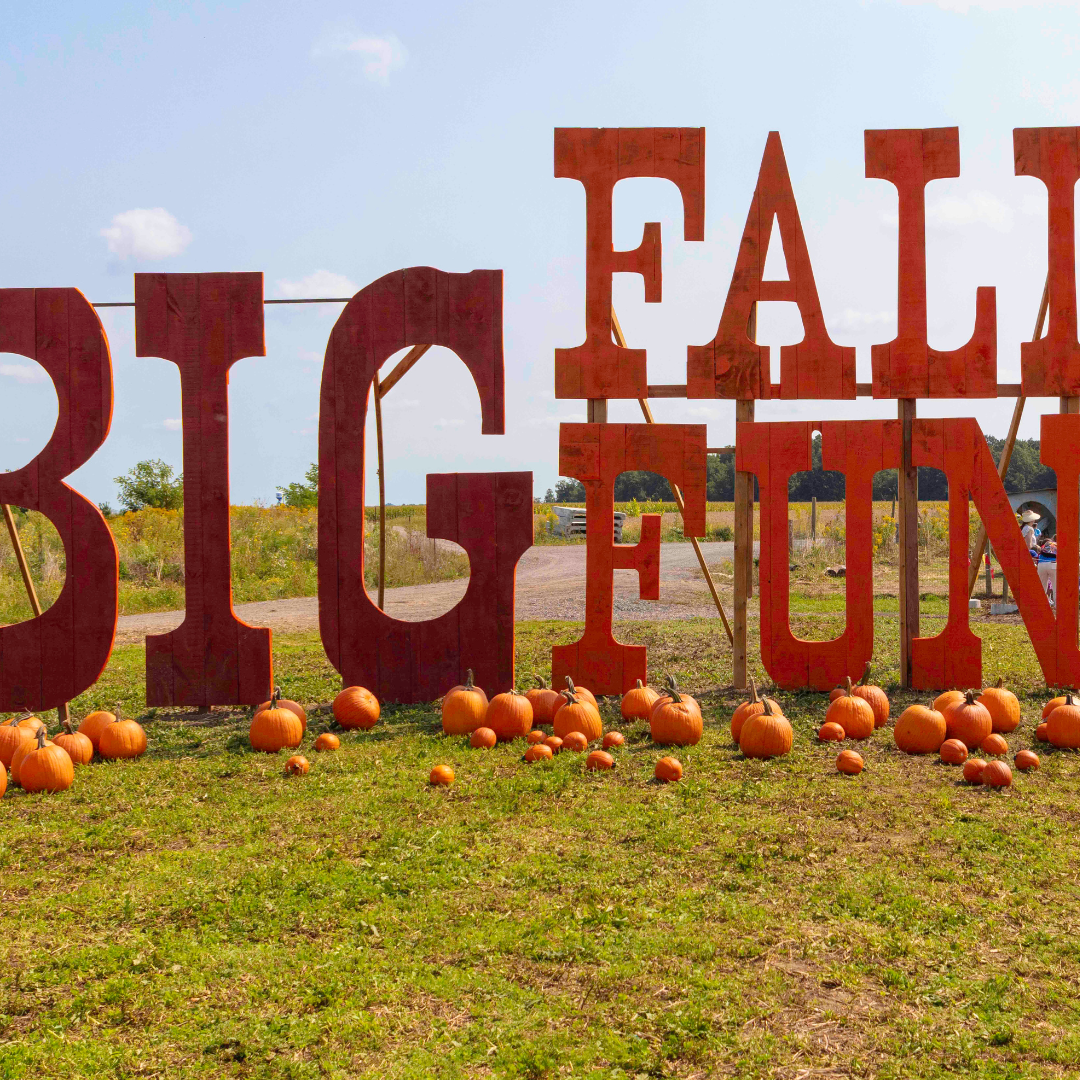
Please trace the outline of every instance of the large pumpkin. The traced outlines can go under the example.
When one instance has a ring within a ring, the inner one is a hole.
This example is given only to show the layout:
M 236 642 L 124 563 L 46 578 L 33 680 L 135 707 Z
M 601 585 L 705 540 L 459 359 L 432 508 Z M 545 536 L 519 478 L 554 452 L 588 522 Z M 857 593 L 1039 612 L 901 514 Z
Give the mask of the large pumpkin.
M 860 682 L 852 690 L 853 695 L 866 701 L 872 708 L 875 719 L 875 728 L 884 726 L 888 721 L 890 713 L 890 705 L 888 697 L 880 687 L 869 683 L 871 672 L 871 664 L 867 662 Z
M 0 762 L 8 769 L 11 765 L 13 754 L 24 742 L 31 742 L 34 738 L 34 732 L 30 729 L 19 725 L 17 716 L 0 723 Z
M 276 690 L 271 700 L 271 708 L 262 710 L 255 715 L 249 729 L 249 742 L 254 750 L 270 753 L 276 753 L 285 748 L 296 748 L 301 744 L 303 737 L 303 730 L 298 716 L 291 710 L 277 707 L 278 696 Z
M 499 741 L 507 741 L 526 736 L 532 726 L 533 720 L 532 706 L 524 695 L 514 690 L 494 696 L 488 706 L 484 722 L 487 727 L 494 731 Z
M 650 733 L 653 741 L 662 745 L 693 745 L 700 741 L 703 733 L 703 722 L 699 706 L 686 695 L 681 695 L 672 679 L 671 686 L 666 695 L 655 702 L 649 717 Z
M 46 739 L 45 732 L 42 727 L 36 733 L 36 742 L 32 749 L 22 759 L 19 772 L 19 783 L 27 792 L 38 792 L 42 791 L 57 792 L 70 788 L 74 779 L 73 762 L 65 750 Z
M 831 702 L 826 712 L 826 722 L 836 723 L 842 728 L 849 739 L 864 739 L 872 735 L 875 729 L 876 721 L 873 707 L 863 698 L 854 696 L 850 676 L 846 679 L 845 694 Z
M 380 704 L 374 694 L 362 686 L 345 687 L 335 698 L 332 707 L 335 718 L 340 726 L 347 729 L 370 729 L 379 719 L 381 712 Z
M 447 692 L 446 696 L 465 689 L 474 690 L 482 696 L 486 705 L 488 698 L 484 690 L 474 685 L 474 677 L 472 669 L 467 669 L 466 683 L 456 685 Z
M 961 741 L 970 749 L 978 748 L 991 733 L 992 721 L 989 711 L 977 701 L 972 690 L 965 692 L 964 699 L 949 706 L 944 715 L 946 720 L 947 738 Z
M 147 740 L 144 728 L 133 719 L 118 719 L 103 729 L 100 736 L 98 749 L 101 756 L 106 759 L 128 759 L 140 757 L 147 750 Z
M 671 702 L 676 700 L 675 695 L 692 711 L 701 716 L 700 706 L 696 699 L 678 688 L 676 680 L 673 676 L 669 676 L 667 686 L 659 696 L 653 706 L 653 711 L 659 705 L 665 702 Z M 775 711 L 779 711 L 778 705 Z
M 80 732 L 73 730 L 69 720 L 64 720 L 63 725 L 63 730 L 52 740 L 69 754 L 74 765 L 87 765 L 91 763 L 94 753 L 94 747 L 88 736 Z
M 1080 748 L 1080 708 L 1070 691 L 1065 696 L 1065 702 L 1050 713 L 1046 722 L 1046 740 L 1056 747 L 1073 749 Z
M 583 698 L 579 698 L 576 692 L 565 691 L 563 704 L 554 715 L 553 726 L 553 733 L 564 740 L 573 732 L 578 732 L 589 742 L 599 739 L 603 733 L 601 717 L 595 705 Z
M 749 718 L 743 726 L 740 741 L 740 749 L 747 758 L 770 758 L 785 755 L 790 752 L 793 742 L 793 731 L 789 722 L 778 710 L 774 710 L 772 702 L 766 698 L 763 712 Z
M 909 754 L 926 754 L 938 752 L 946 736 L 946 722 L 944 716 L 933 707 L 916 704 L 905 709 L 894 726 L 894 740 L 898 749 Z
M 78 730 L 89 738 L 96 752 L 100 736 L 104 728 L 116 721 L 116 715 L 110 711 L 98 710 L 88 714 L 79 725 Z
M 449 735 L 459 735 L 470 734 L 479 727 L 483 725 L 488 703 L 486 696 L 483 691 L 472 684 L 472 671 L 468 670 L 466 684 L 459 689 L 450 692 L 443 698 L 441 714 L 443 732 Z
M 648 720 L 653 706 L 660 695 L 651 686 L 645 685 L 638 679 L 635 687 L 624 694 L 621 703 L 621 715 L 624 720 Z
M 933 704 L 934 710 L 939 712 L 943 715 L 950 706 L 964 700 L 964 692 L 957 690 L 948 690 L 937 696 Z
M 763 699 L 759 696 L 755 680 L 751 675 L 750 680 L 750 697 L 736 708 L 731 718 L 731 734 L 734 742 L 738 743 L 740 739 L 742 728 L 747 719 L 764 711 Z M 775 711 L 780 712 L 780 708 L 774 700 L 773 704 Z
M 1003 679 L 999 678 L 995 687 L 984 689 L 977 700 L 986 707 L 991 716 L 993 733 L 1008 733 L 1014 731 L 1019 725 L 1021 718 L 1020 704 L 1015 694 L 1003 687 Z
M 306 712 L 302 705 L 292 700 L 279 697 L 277 703 L 277 707 L 288 709 L 296 714 L 300 720 L 303 729 L 306 733 L 307 721 Z M 270 700 L 259 705 L 255 710 L 256 714 L 271 707 L 272 703 Z
M 554 715 L 564 700 L 561 694 L 549 687 L 544 679 L 538 675 L 536 679 L 538 686 L 526 692 L 526 696 L 532 706 L 534 723 L 540 725 L 544 725 L 552 723 Z

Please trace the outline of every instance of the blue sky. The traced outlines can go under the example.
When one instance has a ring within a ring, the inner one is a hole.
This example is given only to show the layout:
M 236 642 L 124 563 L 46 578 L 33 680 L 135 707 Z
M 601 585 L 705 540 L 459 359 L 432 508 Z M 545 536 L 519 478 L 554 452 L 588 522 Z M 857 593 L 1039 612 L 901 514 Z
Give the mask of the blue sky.
M 973 327 L 975 286 L 997 285 L 1000 381 L 1019 380 L 1019 341 L 1030 337 L 1045 271 L 1046 190 L 1037 180 L 1013 176 L 1012 127 L 1080 124 L 1080 4 L 996 0 L 710 3 L 292 3 L 32 4 L 6 11 L 0 82 L 5 167 L 0 173 L 0 286 L 77 286 L 93 300 L 131 299 L 134 271 L 264 271 L 267 297 L 341 294 L 405 265 L 505 269 L 507 436 L 480 436 L 478 400 L 463 364 L 434 349 L 386 399 L 389 501 L 422 500 L 427 471 L 533 469 L 538 494 L 556 480 L 558 422 L 584 419 L 584 403 L 553 398 L 553 349 L 584 340 L 584 199 L 582 185 L 551 176 L 554 126 L 704 126 L 707 130 L 706 239 L 683 243 L 678 192 L 666 181 L 624 180 L 615 191 L 615 242 L 636 246 L 644 220 L 663 223 L 664 302 L 645 306 L 640 277 L 617 276 L 614 300 L 630 344 L 648 348 L 650 382 L 685 382 L 686 345 L 710 341 L 717 324 L 768 131 L 780 130 L 828 325 L 835 341 L 857 346 L 859 380 L 869 381 L 870 344 L 894 336 L 896 197 L 891 184 L 864 178 L 863 129 L 959 125 L 962 175 L 927 189 L 930 343 L 943 350 L 965 342 Z M 338 308 L 267 308 L 267 356 L 237 363 L 231 379 L 232 500 L 266 500 L 315 460 L 320 359 Z M 110 439 L 71 482 L 94 500 L 116 500 L 113 478 L 146 456 L 181 464 L 179 380 L 173 364 L 134 357 L 133 314 L 121 310 L 104 316 L 113 352 L 117 404 Z M 55 395 L 32 362 L 0 353 L 0 384 L 7 420 L 0 430 L 0 468 L 18 467 L 45 445 L 55 414 Z M 760 404 L 759 419 L 895 416 L 895 405 L 858 401 Z M 708 423 L 710 445 L 732 441 L 733 403 L 655 401 L 657 419 Z M 1004 435 L 1012 400 L 920 405 L 920 415 L 975 415 L 987 431 Z M 801 336 L 784 305 L 768 305 L 759 340 L 778 346 Z M 1038 415 L 1058 403 L 1032 401 L 1020 433 L 1038 436 Z M 613 420 L 638 420 L 636 402 L 612 403 Z

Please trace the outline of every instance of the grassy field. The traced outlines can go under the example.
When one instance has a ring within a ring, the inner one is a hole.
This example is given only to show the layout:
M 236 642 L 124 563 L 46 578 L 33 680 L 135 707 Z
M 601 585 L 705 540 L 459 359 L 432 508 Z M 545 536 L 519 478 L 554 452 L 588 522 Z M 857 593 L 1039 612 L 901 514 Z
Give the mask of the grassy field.
M 728 737 L 730 653 L 714 619 L 619 626 L 617 636 L 649 645 L 653 671 L 671 672 L 700 696 L 706 721 L 703 742 L 682 752 L 685 781 L 665 788 L 650 780 L 658 751 L 635 724 L 613 774 L 585 774 L 579 755 L 526 767 L 521 742 L 484 753 L 441 735 L 434 707 L 388 707 L 373 732 L 344 734 L 338 754 L 315 756 L 308 778 L 285 779 L 281 760 L 246 750 L 246 713 L 146 713 L 142 703 L 142 647 L 119 647 L 102 681 L 74 705 L 76 713 L 117 702 L 146 721 L 151 748 L 143 760 L 82 768 L 70 793 L 41 799 L 10 790 L 0 803 L 0 900 L 3 910 L 0 1077 L 783 1077 L 1068 1077 L 1080 1070 L 1080 950 L 1076 936 L 1080 861 L 1070 828 L 1080 817 L 1080 759 L 1040 748 L 1044 767 L 1001 794 L 963 786 L 957 770 L 897 753 L 885 728 L 862 748 L 868 768 L 856 779 L 835 773 L 832 750 L 812 738 L 824 712 L 821 694 L 780 695 L 797 735 L 789 758 L 765 763 L 744 760 Z M 1002 675 L 1020 694 L 1025 716 L 1011 749 L 1028 747 L 1044 689 L 1021 626 L 984 627 L 987 679 Z M 340 686 L 314 636 L 275 636 L 276 664 L 289 694 L 316 707 Z M 519 684 L 549 667 L 550 647 L 579 633 L 573 624 L 519 624 Z M 878 619 L 880 681 L 895 684 L 896 620 Z M 793 619 L 795 632 L 820 638 L 839 632 L 838 618 Z M 459 780 L 449 791 L 428 788 L 426 774 L 435 762 L 452 763 Z M 313 707 L 305 748 L 329 723 L 327 708 Z M 913 697 L 895 694 L 894 715 Z

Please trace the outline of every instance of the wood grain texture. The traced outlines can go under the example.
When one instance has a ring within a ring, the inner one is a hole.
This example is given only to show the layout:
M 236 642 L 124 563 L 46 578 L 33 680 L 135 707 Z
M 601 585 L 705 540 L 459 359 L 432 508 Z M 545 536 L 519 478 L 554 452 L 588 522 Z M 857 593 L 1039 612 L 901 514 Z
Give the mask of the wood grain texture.
M 586 491 L 586 610 L 584 631 L 579 641 L 552 649 L 552 685 L 562 685 L 566 675 L 598 694 L 620 694 L 634 686 L 637 679 L 647 681 L 646 647 L 620 643 L 613 637 L 613 569 L 637 569 L 641 599 L 659 599 L 660 520 L 656 515 L 643 515 L 641 539 L 637 545 L 616 545 L 613 540 L 614 482 L 620 473 L 630 470 L 646 470 L 657 473 L 681 488 L 685 504 L 684 529 L 688 535 L 705 535 L 706 427 L 702 425 L 632 424 L 563 424 L 560 428 L 560 475 L 580 479 Z
M 980 398 L 997 396 L 996 291 L 991 287 L 977 288 L 975 326 L 971 339 L 957 350 L 941 351 L 928 348 L 927 335 L 925 212 L 925 186 L 931 180 L 960 176 L 959 137 L 958 128 L 866 130 L 864 138 L 866 177 L 891 181 L 897 188 L 899 204 L 898 269 L 898 332 L 893 341 L 871 346 L 874 397 L 881 398 Z
M 153 707 L 257 704 L 265 700 L 273 685 L 271 630 L 250 625 L 236 615 L 232 605 L 229 478 L 228 379 L 231 366 L 243 358 L 265 356 L 262 273 L 207 273 L 203 274 L 135 274 L 136 356 L 161 358 L 176 364 L 180 372 L 183 426 L 185 590 L 185 620 L 175 631 L 146 637 L 147 705 Z
M 368 399 L 379 368 L 396 351 L 419 342 L 451 348 L 469 369 L 480 396 L 483 432 L 500 435 L 504 429 L 504 380 L 502 336 L 502 272 L 483 270 L 458 275 L 418 266 L 386 275 L 355 294 L 335 324 L 327 346 L 321 389 L 319 439 L 319 601 L 321 638 L 328 657 L 348 685 L 364 685 L 381 700 L 411 703 L 433 700 L 464 679 L 467 668 L 473 668 L 477 683 L 490 693 L 510 690 L 514 680 L 514 592 L 517 561 L 532 544 L 532 474 L 528 472 L 433 474 L 427 477 L 427 536 L 456 542 L 469 554 L 471 575 L 464 598 L 451 612 L 419 624 L 392 619 L 373 602 L 364 585 L 365 478 L 365 437 Z
M 737 425 L 736 469 L 757 475 L 760 497 L 761 543 L 759 561 L 762 663 L 772 679 L 786 689 L 809 688 L 828 691 L 849 676 L 856 679 L 873 653 L 872 484 L 875 472 L 897 466 L 900 450 L 899 424 L 894 421 L 850 421 L 842 422 L 749 423 Z M 823 468 L 846 473 L 845 515 L 847 583 L 845 631 L 830 641 L 810 641 L 797 638 L 790 630 L 788 512 L 788 483 L 793 474 L 810 469 L 813 431 L 821 430 Z
M 1072 127 L 1014 129 L 1015 174 L 1041 179 L 1048 191 L 1048 325 L 1045 337 L 1021 344 L 1021 377 L 1024 396 L 1080 396 L 1080 344 L 1077 339 L 1077 313 L 1075 267 L 1075 187 L 1080 174 L 1080 128 Z
M 43 450 L 23 468 L 0 474 L 0 502 L 40 511 L 53 523 L 64 545 L 67 577 L 58 598 L 41 616 L 0 628 L 0 711 L 40 710 L 61 706 L 94 684 L 108 661 L 114 639 L 118 606 L 118 556 L 113 536 L 97 507 L 62 481 L 87 461 L 107 438 L 112 414 L 112 369 L 106 333 L 88 300 L 75 288 L 55 289 L 0 289 L 0 352 L 15 353 L 37 361 L 49 375 L 58 398 L 58 417 L 52 436 Z
M 789 301 L 797 304 L 804 324 L 804 337 L 799 343 L 780 347 L 780 397 L 790 399 L 853 399 L 855 395 L 855 348 L 838 346 L 830 339 L 823 316 L 806 243 L 778 131 L 769 134 L 754 195 L 740 244 L 733 276 L 715 337 L 706 345 L 688 347 L 687 396 L 693 398 L 765 399 L 772 397 L 770 347 L 757 344 L 747 330 L 756 301 Z M 788 281 L 762 280 L 774 217 L 777 221 L 788 268 Z
M 586 192 L 586 341 L 578 347 L 555 350 L 556 398 L 642 398 L 647 395 L 646 350 L 621 347 L 613 342 L 611 314 L 612 274 L 622 272 L 642 275 L 646 302 L 660 302 L 662 293 L 660 224 L 645 223 L 641 244 L 631 251 L 614 251 L 612 236 L 612 193 L 618 180 L 636 177 L 653 177 L 673 181 L 681 192 L 684 214 L 684 240 L 704 239 L 704 198 L 705 128 L 556 128 L 554 134 L 554 176 L 581 181 Z

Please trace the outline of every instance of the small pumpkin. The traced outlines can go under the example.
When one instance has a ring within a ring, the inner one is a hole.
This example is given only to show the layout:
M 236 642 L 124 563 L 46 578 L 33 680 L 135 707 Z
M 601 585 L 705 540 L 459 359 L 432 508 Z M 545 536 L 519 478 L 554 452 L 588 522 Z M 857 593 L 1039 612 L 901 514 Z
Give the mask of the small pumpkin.
M 554 734 L 564 739 L 564 744 L 568 735 L 575 732 L 581 733 L 587 743 L 600 738 L 603 730 L 602 721 L 596 706 L 585 699 L 578 697 L 576 693 L 568 690 L 564 694 L 564 703 L 555 714 L 553 724 Z
M 293 755 L 287 761 L 284 768 L 284 772 L 286 776 L 307 775 L 310 770 L 310 764 L 306 757 L 299 755 Z
M 785 755 L 790 752 L 793 742 L 793 731 L 789 722 L 778 710 L 774 710 L 772 701 L 765 699 L 763 712 L 748 719 L 743 726 L 740 741 L 740 749 L 747 758 L 770 758 Z
M 303 730 L 298 716 L 291 710 L 277 707 L 278 693 L 276 689 L 271 700 L 271 708 L 260 711 L 254 717 L 249 728 L 249 742 L 254 750 L 270 753 L 276 753 L 285 748 L 297 748 L 303 740 Z
M 10 768 L 13 755 L 22 744 L 33 740 L 35 734 L 30 729 L 19 725 L 17 716 L 0 723 L 0 761 L 6 768 Z
M 977 700 L 987 708 L 991 716 L 993 733 L 1008 733 L 1014 731 L 1019 725 L 1021 718 L 1020 704 L 1015 694 L 1003 687 L 1003 679 L 999 678 L 995 687 L 984 689 Z
M 489 727 L 484 726 L 476 728 L 471 734 L 470 739 L 470 747 L 475 748 L 491 749 L 496 745 L 497 739 L 496 733 Z
M 680 760 L 670 756 L 666 756 L 659 759 L 656 763 L 654 774 L 656 780 L 665 783 L 680 781 L 684 772 Z
M 1029 750 L 1022 750 L 1016 754 L 1014 761 L 1016 766 L 1020 771 L 1025 772 L 1031 770 L 1038 770 L 1040 764 L 1040 760 L 1037 754 Z
M 594 750 L 588 756 L 586 760 L 586 769 L 592 771 L 606 771 L 615 768 L 615 761 L 611 754 L 603 750 Z
M 563 748 L 564 742 L 559 736 L 551 735 L 544 740 L 544 745 L 548 746 L 552 751 L 553 755 L 557 753 Z
M 622 698 L 620 710 L 622 718 L 629 721 L 648 719 L 653 706 L 660 695 L 651 686 L 645 685 L 638 679 L 635 687 L 625 693 Z
M 846 686 L 840 685 L 830 690 L 829 699 L 830 704 L 837 699 L 846 695 Z
M 1048 726 L 1045 721 L 1036 726 L 1035 737 L 1038 741 L 1047 742 L 1048 738 L 1047 732 Z
M 983 783 L 992 787 L 1007 787 L 1012 785 L 1012 772 L 1007 763 L 998 759 L 989 763 L 983 771 Z
M 837 722 L 825 722 L 818 731 L 818 740 L 826 742 L 831 741 L 842 742 L 846 738 L 846 734 L 843 728 Z
M 532 707 L 525 695 L 514 690 L 504 693 L 498 694 L 490 700 L 485 719 L 485 725 L 494 731 L 499 741 L 511 741 L 516 738 L 525 737 L 531 729 L 533 721 Z
M 72 761 L 67 752 L 52 742 L 47 740 L 43 726 L 35 732 L 35 742 L 32 749 L 23 757 L 19 770 L 19 782 L 23 789 L 32 793 L 44 791 L 57 792 L 69 789 L 74 781 L 74 769 Z
M 940 759 L 944 764 L 959 765 L 964 763 L 968 756 L 968 748 L 962 741 L 955 739 L 948 739 L 940 746 Z
M 473 671 L 468 669 L 466 683 L 460 688 L 452 691 L 444 696 L 441 711 L 442 727 L 445 734 L 452 735 L 471 734 L 476 728 L 483 725 L 488 704 L 487 698 L 483 691 L 473 685 Z
M 660 745 L 693 745 L 699 742 L 703 733 L 703 722 L 700 709 L 689 695 L 681 695 L 673 678 L 665 697 L 658 698 L 649 717 L 651 739 Z
M 72 760 L 73 765 L 87 765 L 91 763 L 94 753 L 94 747 L 88 736 L 80 732 L 73 730 L 69 720 L 64 720 L 62 732 L 55 737 L 54 742 L 68 753 Z
M 1066 703 L 1066 697 L 1063 695 L 1051 699 L 1043 706 L 1041 716 L 1043 720 L 1046 720 L 1055 708 Z
M 1046 729 L 1047 741 L 1056 747 L 1073 749 L 1080 748 L 1080 706 L 1070 691 L 1065 696 L 1065 702 L 1052 711 L 1046 721 Z
M 947 733 L 945 718 L 935 707 L 916 704 L 906 708 L 897 721 L 893 729 L 894 741 L 898 749 L 909 754 L 927 754 L 939 751 Z
M 933 704 L 934 710 L 939 712 L 943 715 L 950 706 L 964 700 L 964 692 L 954 689 L 945 691 L 936 698 Z
M 429 783 L 433 786 L 451 786 L 455 780 L 455 774 L 453 769 L 447 765 L 440 764 L 433 767 L 429 775 Z
M 108 711 L 100 710 L 89 713 L 79 725 L 78 731 L 88 737 L 97 752 L 101 731 L 116 720 L 116 714 Z
M 991 734 L 992 720 L 989 712 L 984 705 L 977 702 L 973 690 L 967 690 L 963 700 L 950 705 L 944 714 L 946 722 L 946 731 L 948 739 L 959 739 L 970 749 L 979 747 L 987 736 Z
M 316 752 L 323 752 L 334 751 L 340 748 L 340 740 L 338 736 L 331 732 L 324 732 L 317 737 L 314 744 L 314 748 Z
M 890 713 L 890 704 L 887 694 L 879 687 L 869 683 L 872 668 L 871 663 L 867 662 L 862 676 L 859 682 L 852 690 L 853 695 L 866 701 L 872 708 L 875 719 L 875 729 L 884 726 L 888 721 Z
M 306 734 L 307 722 L 307 716 L 303 706 L 292 700 L 279 697 L 277 704 L 279 708 L 284 708 L 288 709 L 296 714 L 301 722 L 302 728 Z M 257 713 L 271 707 L 271 701 L 267 701 L 259 705 L 255 711 Z
M 741 703 L 735 710 L 731 718 L 731 734 L 734 742 L 738 744 L 741 734 L 742 728 L 747 719 L 764 711 L 763 697 L 759 696 L 756 683 L 752 675 L 750 681 L 750 696 L 747 701 Z M 774 700 L 773 705 L 779 711 L 779 707 Z
M 538 729 L 531 729 L 526 736 L 526 740 L 529 745 L 541 743 L 545 741 L 546 736 L 544 732 Z
M 848 749 L 840 752 L 837 758 L 836 763 L 837 770 L 848 775 L 858 775 L 862 770 L 864 766 L 864 760 L 860 754 L 853 750 Z
M 854 695 L 850 677 L 846 677 L 845 695 L 835 699 L 828 707 L 825 718 L 827 722 L 837 723 L 845 732 L 846 736 L 853 739 L 865 739 L 872 735 L 875 729 L 876 720 L 873 708 L 868 701 Z
M 989 755 L 1000 756 L 1008 753 L 1009 749 L 1008 744 L 1002 735 L 996 733 L 992 733 L 980 744 L 979 749 L 983 752 Z
M 7 787 L 7 768 L 0 762 L 0 799 L 4 794 Z
M 604 736 L 602 742 L 602 748 L 608 750 L 613 747 L 622 746 L 625 744 L 625 738 L 621 732 L 617 731 L 609 731 Z
M 147 740 L 145 730 L 136 720 L 117 718 L 114 722 L 103 729 L 100 736 L 98 749 L 101 757 L 108 760 L 137 758 L 147 750 Z
M 571 731 L 562 737 L 562 745 L 561 749 L 576 752 L 582 752 L 586 750 L 588 746 L 588 741 L 585 736 L 579 731 Z
M 979 758 L 970 758 L 963 764 L 963 777 L 966 782 L 973 785 L 980 785 L 983 781 L 983 773 L 987 765 L 986 760 Z
M 563 702 L 562 695 L 550 687 L 540 675 L 536 676 L 537 687 L 525 692 L 533 710 L 535 724 L 546 725 L 552 723 L 554 715 Z
M 570 676 L 566 676 L 567 687 L 560 696 L 564 697 L 568 691 L 589 702 L 599 711 L 599 705 L 597 699 L 591 691 L 584 687 L 575 685 Z
M 381 708 L 376 696 L 364 687 L 352 686 L 344 689 L 335 697 L 332 707 L 335 719 L 342 728 L 367 730 L 373 727 L 380 717 Z
M 530 745 L 526 751 L 524 756 L 524 760 L 530 763 L 543 760 L 551 760 L 553 756 L 553 752 L 551 747 L 542 742 Z

